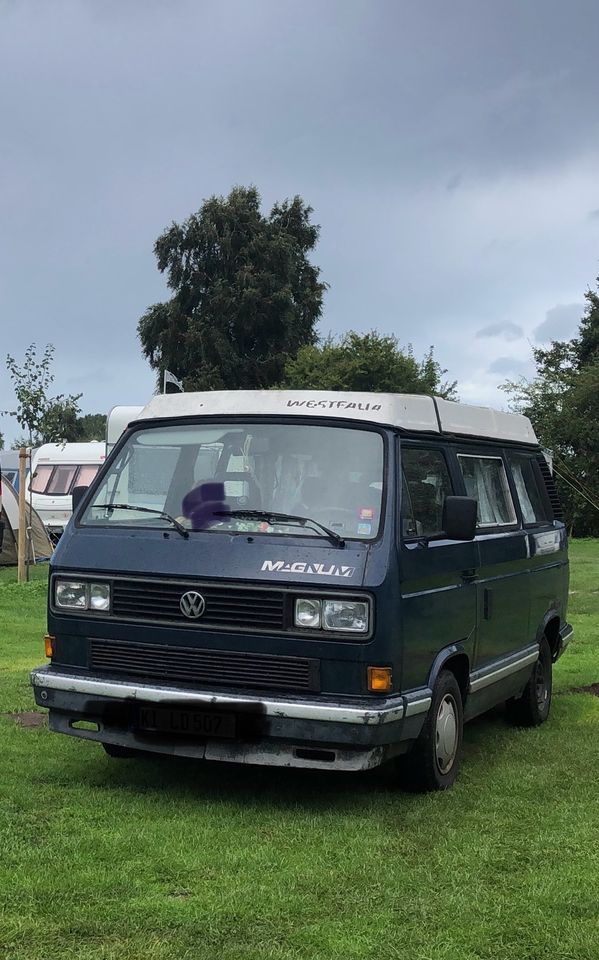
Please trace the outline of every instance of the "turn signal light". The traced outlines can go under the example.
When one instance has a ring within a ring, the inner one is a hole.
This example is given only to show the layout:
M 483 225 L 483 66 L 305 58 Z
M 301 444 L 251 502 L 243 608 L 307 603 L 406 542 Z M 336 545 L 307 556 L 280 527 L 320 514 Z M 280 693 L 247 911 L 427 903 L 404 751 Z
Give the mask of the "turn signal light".
M 390 692 L 392 689 L 392 669 L 389 667 L 368 666 L 367 670 L 368 678 L 368 690 L 372 692 Z
M 54 654 L 54 647 L 55 637 L 51 635 L 47 634 L 44 636 L 45 656 L 50 659 Z

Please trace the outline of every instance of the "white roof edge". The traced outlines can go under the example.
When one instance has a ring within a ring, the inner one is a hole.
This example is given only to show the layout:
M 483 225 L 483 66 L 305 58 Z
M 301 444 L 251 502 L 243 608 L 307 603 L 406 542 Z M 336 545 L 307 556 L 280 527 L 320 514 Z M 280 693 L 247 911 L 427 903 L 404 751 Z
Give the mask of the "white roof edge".
M 177 417 L 241 415 L 318 416 L 385 425 L 418 432 L 451 433 L 532 444 L 538 443 L 530 421 L 524 416 L 447 400 L 429 395 L 324 391 L 263 390 L 259 391 L 217 391 L 155 395 L 135 419 L 140 420 Z

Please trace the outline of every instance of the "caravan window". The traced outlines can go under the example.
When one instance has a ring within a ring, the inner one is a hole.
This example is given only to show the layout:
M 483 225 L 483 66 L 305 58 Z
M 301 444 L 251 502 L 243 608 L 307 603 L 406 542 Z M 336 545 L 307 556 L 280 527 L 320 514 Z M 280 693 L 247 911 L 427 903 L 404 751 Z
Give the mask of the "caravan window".
M 51 496 L 64 496 L 70 494 L 75 485 L 89 486 L 99 470 L 99 465 L 91 464 L 79 466 L 75 464 L 63 464 L 59 465 L 49 464 L 41 464 L 35 469 L 30 489 L 35 493 Z
M 99 469 L 99 466 L 94 464 L 88 464 L 80 466 L 76 480 L 73 484 L 73 486 L 89 486 L 95 477 Z
M 61 465 L 56 467 L 45 491 L 49 495 L 65 495 L 69 493 L 77 471 L 77 465 Z
M 45 491 L 54 468 L 52 464 L 43 464 L 37 466 L 33 475 L 30 487 L 31 490 L 36 493 L 44 493 Z

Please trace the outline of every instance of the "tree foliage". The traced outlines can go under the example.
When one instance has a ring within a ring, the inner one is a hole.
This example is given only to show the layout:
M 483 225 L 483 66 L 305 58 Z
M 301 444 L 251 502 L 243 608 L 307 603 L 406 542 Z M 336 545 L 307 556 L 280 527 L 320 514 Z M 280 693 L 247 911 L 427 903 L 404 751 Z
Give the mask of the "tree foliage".
M 226 198 L 213 196 L 202 204 L 201 209 L 181 224 L 174 223 L 157 240 L 154 248 L 159 270 L 164 273 L 173 296 L 168 301 L 151 306 L 139 321 L 138 332 L 144 354 L 160 378 L 165 368 L 184 381 L 185 389 L 213 389 L 266 388 L 280 382 L 287 355 L 294 355 L 302 345 L 315 342 L 315 325 L 320 315 L 325 284 L 319 280 L 320 271 L 307 258 L 316 245 L 320 228 L 311 223 L 312 210 L 299 196 L 274 205 L 268 217 L 260 212 L 261 197 L 255 188 L 235 187 Z
M 6 366 L 14 386 L 16 401 L 16 410 L 2 412 L 16 418 L 20 426 L 27 432 L 26 443 L 32 445 L 68 439 L 68 433 L 80 412 L 78 402 L 82 394 L 72 395 L 60 394 L 54 397 L 49 397 L 48 392 L 55 378 L 51 368 L 55 349 L 51 343 L 46 345 L 41 359 L 38 359 L 36 346 L 34 342 L 27 349 L 21 366 L 10 354 L 6 359 Z
M 106 434 L 106 426 L 107 418 L 106 414 L 97 413 L 95 414 L 86 414 L 78 418 L 76 422 L 76 435 L 73 439 L 80 442 L 95 441 L 104 441 Z
M 290 358 L 286 364 L 281 386 L 296 389 L 313 389 L 436 394 L 449 399 L 456 399 L 456 384 L 442 381 L 446 372 L 434 358 L 432 346 L 421 361 L 417 360 L 410 343 L 404 350 L 395 336 L 379 334 L 375 329 L 363 334 L 350 330 L 337 339 L 331 336 L 318 343 L 301 347 L 295 358 Z
M 511 395 L 514 408 L 530 417 L 541 444 L 553 453 L 556 477 L 569 524 L 575 536 L 599 536 L 599 296 L 590 289 L 585 295 L 587 306 L 579 327 L 578 336 L 569 341 L 553 341 L 548 349 L 537 348 L 533 351 L 537 372 L 532 380 L 508 381 L 503 388 Z

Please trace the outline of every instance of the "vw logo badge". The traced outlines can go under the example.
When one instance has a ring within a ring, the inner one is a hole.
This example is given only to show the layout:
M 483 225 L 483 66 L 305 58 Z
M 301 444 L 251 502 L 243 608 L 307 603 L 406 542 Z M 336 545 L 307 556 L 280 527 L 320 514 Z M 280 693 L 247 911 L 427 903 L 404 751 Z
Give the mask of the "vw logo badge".
M 205 610 L 206 603 L 204 597 L 200 594 L 194 591 L 188 591 L 180 598 L 180 607 L 181 611 L 187 618 L 194 619 L 201 617 Z

